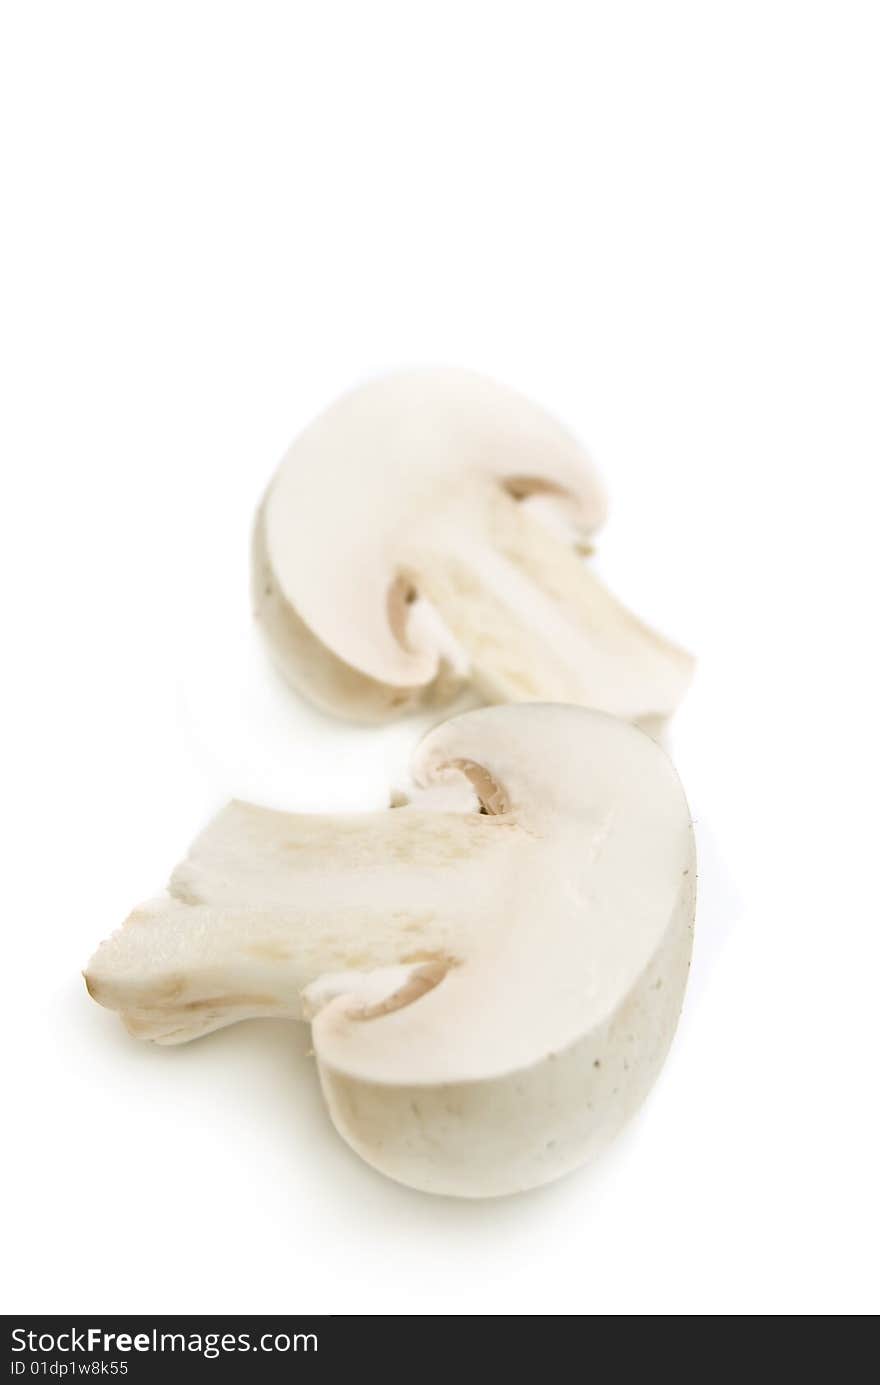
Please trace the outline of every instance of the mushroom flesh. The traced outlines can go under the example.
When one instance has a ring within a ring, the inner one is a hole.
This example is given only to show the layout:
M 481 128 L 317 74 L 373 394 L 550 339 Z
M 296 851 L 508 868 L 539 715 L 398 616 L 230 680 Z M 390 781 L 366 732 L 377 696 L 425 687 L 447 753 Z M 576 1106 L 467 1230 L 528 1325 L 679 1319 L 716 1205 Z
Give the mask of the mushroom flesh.
M 452 719 L 429 733 L 414 758 L 414 789 L 402 805 L 367 815 L 288 814 L 234 801 L 196 840 L 163 896 L 139 908 L 93 956 L 85 976 L 96 1001 L 120 1012 L 131 1034 L 170 1045 L 247 1017 L 280 1016 L 310 1021 L 321 1086 L 337 1131 L 368 1163 L 404 1184 L 436 1193 L 473 1197 L 511 1193 L 547 1182 L 589 1159 L 638 1106 L 659 1070 L 676 1026 L 689 966 L 695 899 L 694 843 L 689 810 L 667 754 L 637 728 L 599 712 L 563 705 L 531 704 L 480 709 Z

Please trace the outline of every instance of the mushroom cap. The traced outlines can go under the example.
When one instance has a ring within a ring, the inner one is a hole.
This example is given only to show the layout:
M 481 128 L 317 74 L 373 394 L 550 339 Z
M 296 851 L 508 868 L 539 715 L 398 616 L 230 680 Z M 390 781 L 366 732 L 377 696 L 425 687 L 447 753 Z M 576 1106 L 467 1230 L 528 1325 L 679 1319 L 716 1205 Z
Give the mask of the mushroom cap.
M 293 443 L 271 483 L 257 521 L 254 552 L 258 571 L 269 570 L 285 602 L 316 640 L 353 671 L 384 685 L 406 689 L 431 683 L 438 671 L 439 650 L 430 637 L 418 649 L 406 643 L 399 614 L 399 576 L 417 565 L 421 547 L 433 543 L 432 524 L 437 515 L 466 527 L 479 488 L 504 487 L 517 496 L 546 491 L 565 508 L 576 531 L 588 536 L 603 521 L 605 506 L 603 491 L 588 456 L 574 438 L 546 412 L 522 396 L 474 373 L 452 369 L 423 369 L 378 379 L 340 398 Z
M 338 1130 L 362 1157 L 393 1178 L 424 1190 L 464 1196 L 498 1195 L 537 1185 L 579 1165 L 607 1140 L 640 1102 L 662 1063 L 677 1021 L 689 965 L 695 897 L 695 847 L 689 810 L 677 775 L 665 753 L 644 733 L 605 714 L 563 705 L 527 704 L 483 709 L 453 719 L 429 734 L 415 759 L 417 783 L 445 782 L 455 769 L 467 776 L 511 843 L 500 872 L 487 884 L 485 918 L 449 964 L 402 979 L 390 977 L 391 993 L 377 1004 L 375 975 L 362 995 L 355 980 L 322 987 L 313 1021 L 313 1040 L 326 1099 Z

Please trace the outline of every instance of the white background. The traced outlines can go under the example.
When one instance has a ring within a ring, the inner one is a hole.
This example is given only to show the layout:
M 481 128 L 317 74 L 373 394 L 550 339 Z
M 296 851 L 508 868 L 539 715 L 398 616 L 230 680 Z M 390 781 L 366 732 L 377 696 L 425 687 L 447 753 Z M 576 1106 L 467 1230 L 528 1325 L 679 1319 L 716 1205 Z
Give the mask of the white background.
M 878 1309 L 878 861 L 877 646 L 880 18 L 874 4 L 832 3 L 259 3 L 4 3 L 0 31 L 2 166 L 3 972 L 5 1091 L 3 1308 L 9 1311 L 327 1311 L 340 1313 L 815 1314 Z M 323 721 L 298 705 L 270 673 L 248 625 L 247 548 L 252 506 L 290 438 L 339 391 L 380 370 L 423 361 L 472 365 L 528 392 L 561 416 L 591 447 L 611 496 L 600 569 L 621 597 L 699 655 L 699 675 L 671 740 L 698 826 L 702 882 L 692 986 L 671 1058 L 642 1113 L 599 1165 L 533 1195 L 477 1205 L 430 1198 L 396 1187 L 360 1163 L 331 1131 L 299 1027 L 253 1022 L 176 1051 L 140 1046 L 86 996 L 79 973 L 95 944 L 158 887 L 206 818 L 233 792 L 292 807 L 379 806 L 421 729 L 412 723 L 378 734 Z

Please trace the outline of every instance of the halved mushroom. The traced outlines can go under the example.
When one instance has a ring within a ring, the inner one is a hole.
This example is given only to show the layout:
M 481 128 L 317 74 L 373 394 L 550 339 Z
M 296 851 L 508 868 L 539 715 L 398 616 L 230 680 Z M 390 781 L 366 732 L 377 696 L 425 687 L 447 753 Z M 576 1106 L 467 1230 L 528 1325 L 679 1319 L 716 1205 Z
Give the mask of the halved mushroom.
M 423 370 L 382 378 L 340 399 L 294 442 L 269 487 L 256 521 L 253 542 L 254 608 L 278 663 L 290 682 L 327 710 L 359 720 L 382 720 L 421 704 L 447 702 L 467 680 L 486 702 L 556 700 L 591 706 L 634 721 L 659 719 L 674 711 L 691 677 L 691 658 L 640 623 L 611 596 L 583 560 L 583 550 L 604 516 L 604 496 L 587 455 L 565 430 L 533 403 L 485 378 L 458 370 Z
M 291 815 L 233 802 L 203 833 L 172 877 L 168 896 L 138 910 L 96 953 L 85 974 L 90 994 L 121 1013 L 131 1033 L 163 1043 L 182 1042 L 240 1018 L 261 1015 L 309 1018 L 323 1090 L 337 1130 L 365 1160 L 396 1180 L 432 1192 L 474 1197 L 510 1193 L 552 1180 L 590 1157 L 638 1106 L 662 1063 L 676 1025 L 690 959 L 695 891 L 694 842 L 688 808 L 674 769 L 662 749 L 636 728 L 600 713 L 568 706 L 536 705 L 478 709 L 431 731 L 416 754 L 414 801 L 380 813 L 338 817 Z

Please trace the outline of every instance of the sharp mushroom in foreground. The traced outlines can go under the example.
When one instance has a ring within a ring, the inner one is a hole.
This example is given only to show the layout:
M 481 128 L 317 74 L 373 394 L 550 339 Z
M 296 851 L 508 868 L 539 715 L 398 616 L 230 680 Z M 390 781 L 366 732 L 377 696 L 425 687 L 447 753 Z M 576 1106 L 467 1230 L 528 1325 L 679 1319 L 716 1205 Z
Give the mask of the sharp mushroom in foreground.
M 633 721 L 653 722 L 671 714 L 684 694 L 693 669 L 690 657 L 642 624 L 610 595 L 584 561 L 584 552 L 604 516 L 604 496 L 587 454 L 563 428 L 529 400 L 465 370 L 412 371 L 380 379 L 343 397 L 314 422 L 290 448 L 267 491 L 254 528 L 252 582 L 255 611 L 277 662 L 290 682 L 328 711 L 369 722 L 390 718 L 424 703 L 443 705 L 467 682 L 486 702 L 563 701 L 595 707 Z
M 431 731 L 415 756 L 413 800 L 380 813 L 342 816 L 291 815 L 234 802 L 200 836 L 172 877 L 167 895 L 141 908 L 96 952 L 85 975 L 95 1000 L 120 1012 L 133 1035 L 176 1044 L 242 1018 L 263 1015 L 309 1019 L 323 1092 L 338 1132 L 365 1160 L 395 1180 L 430 1192 L 470 1197 L 507 1194 L 544 1183 L 580 1165 L 609 1139 L 641 1101 L 658 1071 L 675 1030 L 689 965 L 695 900 L 695 855 L 690 815 L 678 778 L 666 754 L 640 730 L 603 714 L 569 706 L 536 704 L 478 709 Z

